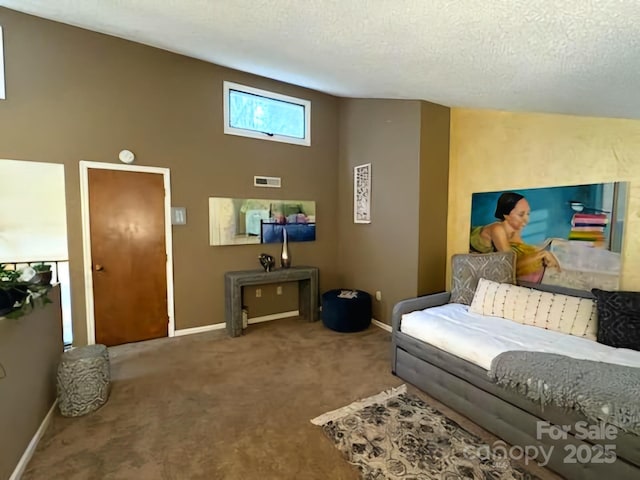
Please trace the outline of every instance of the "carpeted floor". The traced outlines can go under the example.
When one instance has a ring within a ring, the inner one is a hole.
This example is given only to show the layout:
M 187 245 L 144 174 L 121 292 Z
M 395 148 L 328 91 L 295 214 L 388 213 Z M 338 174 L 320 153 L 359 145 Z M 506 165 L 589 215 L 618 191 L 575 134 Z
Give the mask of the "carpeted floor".
M 56 414 L 26 470 L 23 480 L 58 479 L 73 480 L 130 479 L 134 480 L 221 479 L 328 480 L 359 479 L 358 472 L 327 439 L 320 428 L 311 424 L 308 419 L 405 382 L 390 373 L 390 334 L 374 326 L 363 332 L 343 335 L 324 328 L 321 322 L 307 323 L 297 317 L 252 325 L 242 337 L 229 338 L 223 330 L 188 336 L 162 339 L 111 348 L 112 388 L 110 399 L 101 409 L 83 417 L 66 418 Z M 427 401 L 473 433 L 482 434 L 489 442 L 495 439 L 432 399 Z M 542 469 L 537 474 L 544 479 L 558 478 Z M 429 398 L 409 385 L 409 391 L 425 399 Z

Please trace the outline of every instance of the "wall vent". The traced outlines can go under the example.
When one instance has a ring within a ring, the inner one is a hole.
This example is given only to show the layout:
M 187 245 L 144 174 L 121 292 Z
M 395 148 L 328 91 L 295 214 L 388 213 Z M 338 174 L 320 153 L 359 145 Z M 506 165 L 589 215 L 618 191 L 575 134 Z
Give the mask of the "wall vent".
M 259 187 L 264 187 L 281 188 L 281 179 L 282 178 L 278 177 L 254 176 L 254 186 Z

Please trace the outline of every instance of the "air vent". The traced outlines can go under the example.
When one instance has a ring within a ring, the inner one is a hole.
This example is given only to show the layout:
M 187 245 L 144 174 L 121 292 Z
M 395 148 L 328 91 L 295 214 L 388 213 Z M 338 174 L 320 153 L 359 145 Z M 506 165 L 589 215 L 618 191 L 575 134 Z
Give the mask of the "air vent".
M 254 176 L 254 186 L 259 187 L 264 187 L 281 188 L 281 179 L 282 178 L 278 177 Z

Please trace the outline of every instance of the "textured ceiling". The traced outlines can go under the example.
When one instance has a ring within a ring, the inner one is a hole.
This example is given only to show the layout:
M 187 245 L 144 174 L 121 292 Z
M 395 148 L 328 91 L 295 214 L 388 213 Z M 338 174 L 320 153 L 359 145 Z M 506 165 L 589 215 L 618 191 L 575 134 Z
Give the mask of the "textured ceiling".
M 422 99 L 449 106 L 640 119 L 640 0 L 193 0 L 0 0 L 1 6 L 169 50 L 236 69 L 345 97 Z

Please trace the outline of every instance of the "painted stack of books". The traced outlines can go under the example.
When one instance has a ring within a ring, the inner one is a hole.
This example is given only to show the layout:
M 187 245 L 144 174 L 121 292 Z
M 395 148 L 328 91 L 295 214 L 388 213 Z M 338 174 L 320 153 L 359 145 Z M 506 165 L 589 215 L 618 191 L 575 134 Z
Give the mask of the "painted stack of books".
M 607 214 L 601 213 L 574 213 L 571 223 L 572 227 L 568 237 L 569 241 L 582 244 L 581 245 L 601 248 L 605 247 L 605 239 L 604 232 L 608 222 L 608 218 Z

